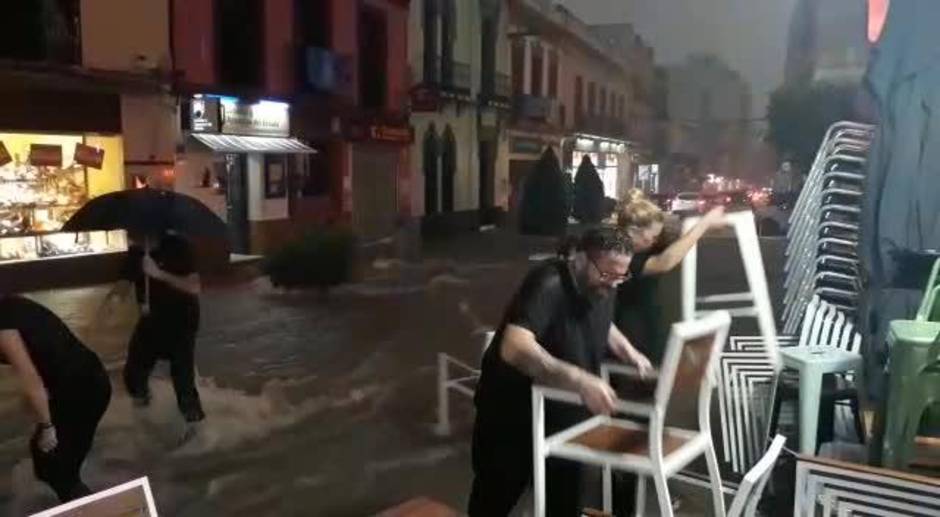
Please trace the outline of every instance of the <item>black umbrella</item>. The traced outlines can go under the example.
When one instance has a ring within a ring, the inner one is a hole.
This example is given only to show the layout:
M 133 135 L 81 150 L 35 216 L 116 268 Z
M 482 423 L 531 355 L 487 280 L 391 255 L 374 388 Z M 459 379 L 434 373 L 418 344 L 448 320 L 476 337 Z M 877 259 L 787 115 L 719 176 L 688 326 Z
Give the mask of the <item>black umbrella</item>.
M 147 188 L 113 192 L 97 197 L 88 202 L 67 221 L 63 227 L 63 231 L 68 232 L 125 230 L 132 234 L 147 238 L 160 236 L 170 231 L 189 237 L 208 237 L 227 238 L 227 225 L 204 204 L 196 199 L 176 192 Z
M 148 254 L 150 239 L 157 239 L 170 231 L 186 237 L 202 237 L 223 239 L 227 238 L 227 225 L 203 203 L 194 198 L 175 192 L 149 188 L 113 192 L 94 198 L 77 211 L 63 226 L 62 231 L 69 232 L 124 230 L 145 240 L 145 249 Z M 149 302 L 149 279 L 145 274 L 145 286 L 146 296 Z

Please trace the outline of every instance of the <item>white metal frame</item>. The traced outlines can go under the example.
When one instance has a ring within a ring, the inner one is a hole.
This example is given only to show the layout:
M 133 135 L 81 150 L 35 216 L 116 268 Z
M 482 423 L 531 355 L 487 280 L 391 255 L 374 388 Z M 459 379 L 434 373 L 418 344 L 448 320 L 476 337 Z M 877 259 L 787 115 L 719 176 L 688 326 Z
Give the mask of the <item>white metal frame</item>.
M 855 311 L 860 290 L 857 280 L 857 267 L 853 272 L 856 282 L 849 278 L 845 289 L 819 287 L 818 282 L 824 279 L 819 273 L 825 272 L 825 263 L 820 258 L 842 258 L 857 261 L 858 224 L 857 219 L 860 209 L 865 166 L 874 131 L 874 126 L 849 122 L 839 122 L 830 127 L 825 136 L 791 215 L 785 264 L 785 292 L 782 316 L 782 332 L 791 334 L 796 332 L 806 305 L 815 293 L 835 302 L 838 298 L 840 309 Z M 826 235 L 834 229 L 850 231 L 849 239 L 832 238 Z M 847 214 L 852 221 L 835 223 L 829 220 L 836 214 Z M 833 254 L 823 248 L 836 244 L 843 247 Z M 843 199 L 827 201 L 831 195 L 838 195 Z
M 437 361 L 438 380 L 437 385 L 437 422 L 435 430 L 438 435 L 447 435 L 451 434 L 450 409 L 450 391 L 472 398 L 475 392 L 474 386 L 480 375 L 480 367 L 474 367 L 443 352 L 438 354 Z M 481 359 L 495 336 L 495 331 L 485 331 L 482 336 L 482 344 Z M 457 371 L 458 376 L 452 377 L 453 370 Z
M 545 515 L 545 460 L 550 457 L 558 457 L 603 467 L 604 512 L 612 511 L 612 471 L 616 469 L 638 473 L 637 494 L 637 511 L 642 512 L 645 505 L 645 476 L 653 477 L 655 483 L 662 515 L 672 516 L 672 508 L 667 481 L 697 457 L 706 455 L 716 515 L 725 515 L 722 485 L 710 427 L 710 402 L 715 380 L 714 376 L 715 368 L 727 335 L 731 319 L 727 311 L 717 311 L 699 320 L 677 323 L 673 325 L 662 366 L 657 382 L 653 403 L 628 401 L 617 401 L 615 411 L 620 414 L 649 418 L 649 426 L 611 416 L 596 416 L 551 436 L 545 436 L 545 399 L 577 405 L 582 405 L 581 397 L 575 393 L 534 385 L 532 391 L 534 516 L 541 517 Z M 699 430 L 695 431 L 665 426 L 664 420 L 682 354 L 686 353 L 685 345 L 688 341 L 713 335 L 710 354 L 698 390 Z M 588 431 L 602 426 L 647 432 L 650 456 L 644 456 L 596 450 L 570 441 Z M 684 444 L 670 453 L 664 455 L 663 438 L 666 433 L 684 440 Z M 616 373 L 635 375 L 635 370 L 623 366 Z
M 819 515 L 851 515 L 864 509 L 865 515 L 898 515 L 935 516 L 940 514 L 940 480 L 913 475 L 893 470 L 853 465 L 806 456 L 798 456 L 794 500 L 794 517 L 807 517 Z
M 143 477 L 114 487 L 32 515 L 31 517 L 57 517 L 78 510 L 77 514 L 81 514 L 82 507 L 114 496 L 121 493 L 138 489 L 143 491 L 146 507 L 149 513 L 146 517 L 158 517 L 158 515 L 154 501 L 148 478 Z

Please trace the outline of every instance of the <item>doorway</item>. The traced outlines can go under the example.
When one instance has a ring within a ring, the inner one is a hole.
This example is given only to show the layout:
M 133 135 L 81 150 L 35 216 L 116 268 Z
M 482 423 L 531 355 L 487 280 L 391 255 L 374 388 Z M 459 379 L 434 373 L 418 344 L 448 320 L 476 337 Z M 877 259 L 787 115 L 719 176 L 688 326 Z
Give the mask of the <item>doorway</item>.
M 226 210 L 232 253 L 245 254 L 250 253 L 248 213 L 247 170 L 247 154 L 227 154 L 222 165 L 225 169 L 226 187 Z

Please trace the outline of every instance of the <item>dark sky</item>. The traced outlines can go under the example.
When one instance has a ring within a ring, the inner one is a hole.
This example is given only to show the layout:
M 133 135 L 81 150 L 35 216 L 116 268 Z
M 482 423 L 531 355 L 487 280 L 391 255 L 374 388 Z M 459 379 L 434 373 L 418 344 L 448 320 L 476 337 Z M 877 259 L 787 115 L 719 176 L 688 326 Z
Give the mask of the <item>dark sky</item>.
M 670 64 L 680 61 L 691 52 L 704 51 L 716 54 L 741 73 L 750 82 L 754 95 L 754 116 L 763 116 L 768 94 L 779 85 L 782 77 L 790 15 L 797 0 L 558 0 L 589 23 L 606 23 L 626 20 L 632 22 L 638 31 L 655 48 L 658 64 Z

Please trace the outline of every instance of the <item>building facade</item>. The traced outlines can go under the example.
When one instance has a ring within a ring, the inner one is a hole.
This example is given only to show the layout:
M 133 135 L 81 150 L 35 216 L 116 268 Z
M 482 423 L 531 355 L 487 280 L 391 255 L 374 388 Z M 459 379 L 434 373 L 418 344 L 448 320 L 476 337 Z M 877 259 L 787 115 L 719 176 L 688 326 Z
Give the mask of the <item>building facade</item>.
M 178 80 L 176 86 L 181 99 L 181 137 L 176 188 L 202 200 L 229 223 L 234 252 L 266 254 L 311 226 L 332 222 L 347 223 L 366 241 L 391 235 L 411 212 L 406 153 L 413 136 L 405 115 L 406 85 L 407 1 L 388 0 L 297 2 L 290 0 L 234 0 L 226 2 L 175 0 L 173 44 Z
M 0 273 L 4 287 L 14 290 L 48 287 L 34 282 L 62 285 L 77 280 L 88 282 L 113 278 L 113 267 L 119 264 L 127 243 L 122 232 L 58 233 L 63 223 L 89 199 L 131 186 L 136 176 L 145 175 L 169 179 L 172 175 L 176 105 L 170 89 L 172 64 L 168 33 L 169 15 L 167 3 L 138 0 L 77 0 L 54 2 L 27 0 L 11 4 L 4 16 L 11 26 L 0 38 Z M 52 257 L 64 259 L 53 261 L 43 260 Z
M 798 85 L 816 82 L 845 83 L 859 83 L 866 70 L 870 47 L 868 35 L 870 18 L 883 17 L 883 1 L 877 1 L 799 0 L 794 9 L 790 24 L 784 76 L 785 85 Z
M 411 2 L 409 28 L 409 53 L 411 122 L 417 135 L 411 151 L 411 177 L 415 179 L 413 203 L 422 215 L 424 232 L 431 234 L 474 228 L 498 219 L 498 210 L 506 204 L 498 186 L 500 155 L 505 154 L 505 140 L 499 128 L 509 108 L 509 89 L 506 2 L 499 0 L 416 0 Z
M 561 161 L 561 169 L 573 176 L 583 157 L 587 156 L 594 163 L 605 186 L 605 195 L 618 199 L 633 185 L 636 169 L 637 145 L 629 140 L 633 114 L 643 112 L 637 107 L 634 93 L 635 81 L 623 40 L 606 36 L 605 30 L 589 27 L 561 5 L 535 0 L 521 0 L 513 3 L 510 11 L 511 81 L 514 101 L 512 119 L 509 126 L 509 163 L 510 207 L 518 205 L 526 179 L 541 154 L 548 148 L 552 148 Z M 630 38 L 630 50 L 639 41 Z
M 669 68 L 667 106 L 669 125 L 667 164 L 670 190 L 697 190 L 703 186 L 703 182 L 710 174 L 714 177 L 743 178 L 749 176 L 748 165 L 753 142 L 750 86 L 743 77 L 718 58 L 711 55 L 693 55 L 681 64 Z

